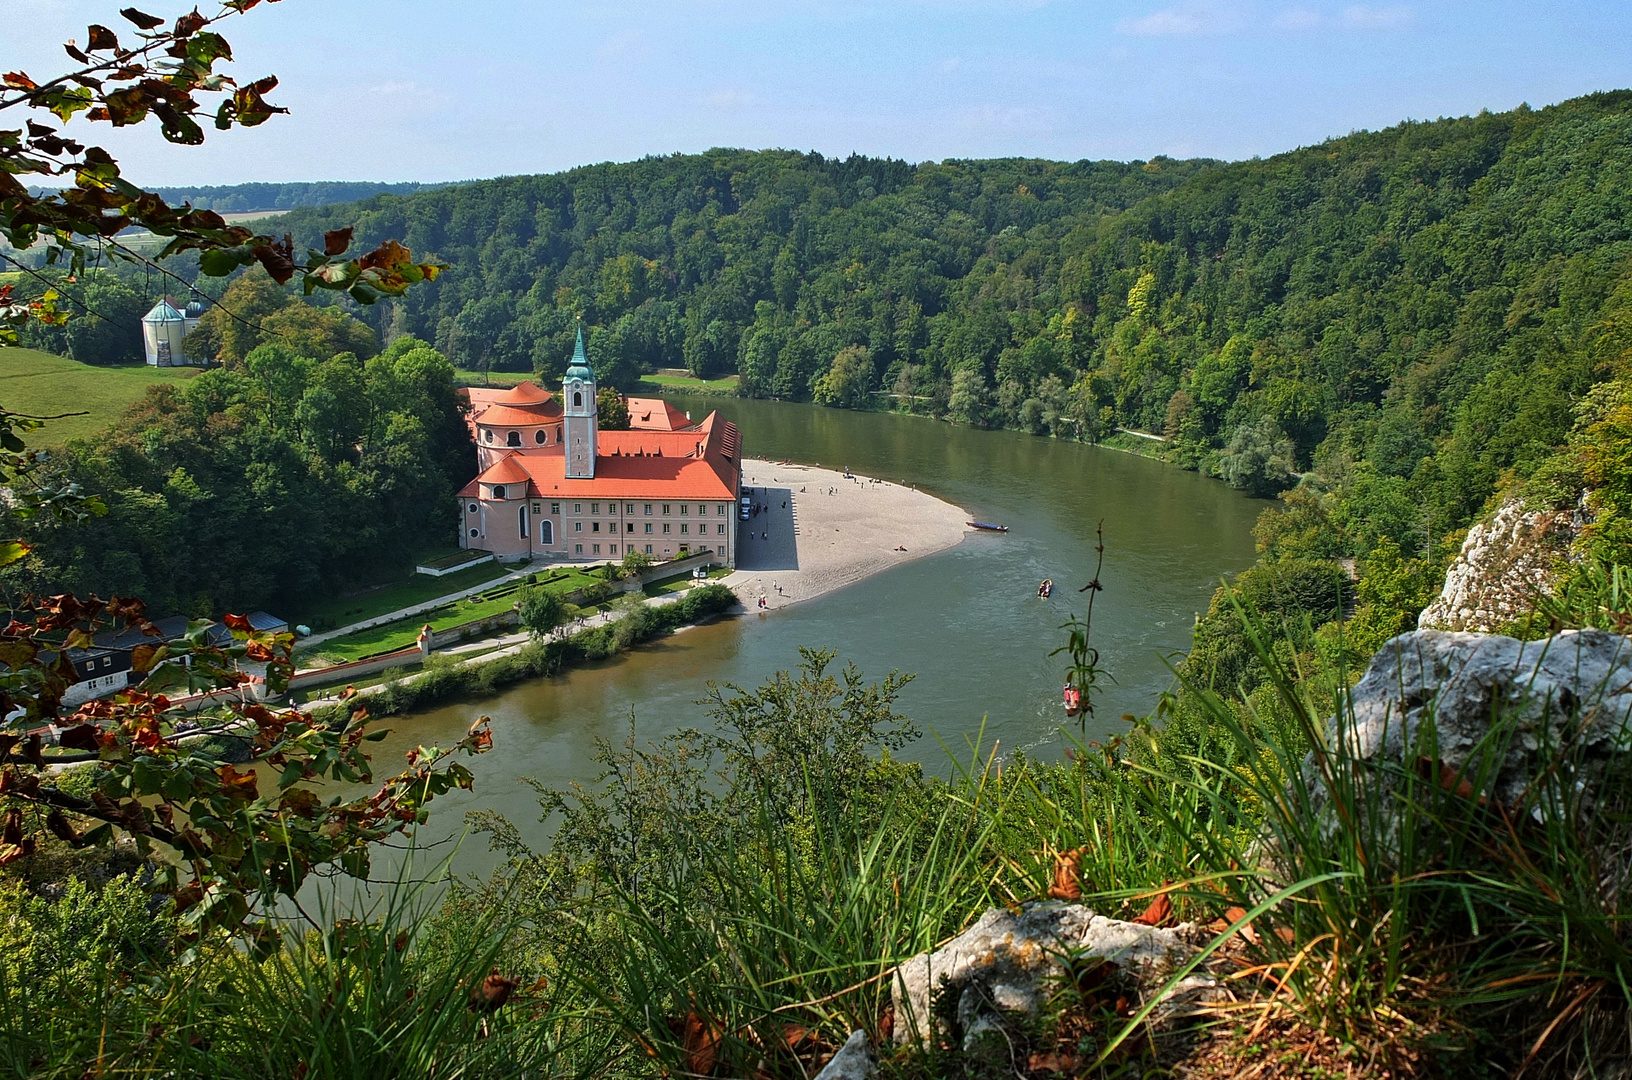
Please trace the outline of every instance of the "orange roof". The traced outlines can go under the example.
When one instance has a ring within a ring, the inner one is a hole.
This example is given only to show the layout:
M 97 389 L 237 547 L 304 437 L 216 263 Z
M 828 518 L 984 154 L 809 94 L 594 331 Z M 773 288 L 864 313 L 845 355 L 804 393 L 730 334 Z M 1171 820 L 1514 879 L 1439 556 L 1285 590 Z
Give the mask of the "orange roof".
M 517 454 L 513 452 L 506 455 L 478 476 L 477 480 L 482 483 L 494 484 L 526 483 L 530 478 L 528 471 L 516 461 Z
M 570 479 L 565 476 L 566 457 L 558 452 L 514 450 L 477 478 L 482 483 L 527 483 L 529 497 L 735 499 L 741 466 L 734 453 L 741 440 L 734 425 L 712 413 L 697 429 L 681 432 L 601 432 L 594 479 Z M 477 494 L 477 480 L 461 489 L 461 498 Z
M 525 405 L 537 404 L 551 400 L 552 395 L 533 382 L 524 381 L 493 399 L 496 404 Z
M 526 406 L 515 406 L 495 403 L 472 415 L 472 420 L 486 426 L 513 427 L 523 427 L 553 422 L 562 416 L 562 407 L 551 399 L 534 405 Z
M 662 399 L 653 399 L 630 397 L 625 400 L 629 412 L 631 428 L 635 430 L 651 430 L 674 431 L 693 426 L 691 420 L 681 411 Z

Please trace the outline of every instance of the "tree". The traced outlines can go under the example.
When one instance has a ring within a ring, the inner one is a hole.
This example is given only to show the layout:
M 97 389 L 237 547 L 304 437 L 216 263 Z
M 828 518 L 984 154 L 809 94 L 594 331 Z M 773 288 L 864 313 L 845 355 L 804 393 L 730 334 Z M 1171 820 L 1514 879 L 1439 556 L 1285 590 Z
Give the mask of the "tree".
M 984 427 L 988 423 L 991 407 L 991 395 L 983 373 L 978 367 L 965 366 L 958 369 L 953 377 L 950 396 L 947 407 L 948 417 L 955 422 Z
M 521 623 L 535 637 L 542 637 L 564 621 L 566 613 L 564 604 L 559 594 L 544 587 L 533 587 L 525 591 L 521 603 Z
M 613 387 L 602 387 L 598 388 L 597 397 L 598 426 L 605 430 L 630 430 L 630 415 L 626 401 Z
M 1272 419 L 1266 417 L 1255 421 L 1244 422 L 1236 428 L 1219 460 L 1220 476 L 1233 486 L 1258 497 L 1267 497 L 1290 486 L 1295 481 L 1292 443 Z
M 619 576 L 625 580 L 637 576 L 653 565 L 655 561 L 652 556 L 635 550 L 631 546 L 625 555 L 619 567 Z
M 873 376 L 873 363 L 869 350 L 863 346 L 848 346 L 837 353 L 828 372 L 817 381 L 813 395 L 815 403 L 845 408 L 863 408 L 868 404 L 870 387 Z
M 265 319 L 297 302 L 291 293 L 266 276 L 254 274 L 242 274 L 230 283 L 218 303 L 209 307 L 202 315 L 197 326 L 183 341 L 183 353 L 196 361 L 214 361 L 230 365 L 241 362 L 250 351 L 265 340 L 261 327 Z
M 142 320 L 150 305 L 136 291 L 110 274 L 96 273 L 88 278 L 84 290 L 84 306 L 95 314 L 71 320 L 66 329 L 66 342 L 69 354 L 74 359 L 88 364 L 107 365 L 143 362 Z

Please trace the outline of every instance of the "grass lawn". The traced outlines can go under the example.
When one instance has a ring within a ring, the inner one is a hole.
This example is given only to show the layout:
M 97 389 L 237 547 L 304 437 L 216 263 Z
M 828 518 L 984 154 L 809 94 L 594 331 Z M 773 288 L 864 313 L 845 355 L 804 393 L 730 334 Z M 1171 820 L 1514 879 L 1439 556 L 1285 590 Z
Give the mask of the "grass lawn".
M 693 582 L 689 570 L 676 577 L 648 584 L 642 591 L 648 597 L 654 597 L 681 592 L 692 587 Z M 730 575 L 733 571 L 728 568 L 715 568 L 708 573 L 707 578 L 713 581 Z
M 704 380 L 685 375 L 662 373 L 644 375 L 641 382 L 637 386 L 636 390 L 681 390 L 720 393 L 735 393 L 740 377 L 734 374 L 719 379 Z
M 312 654 L 337 662 L 347 662 L 406 647 L 416 641 L 420 628 L 428 622 L 437 631 L 508 611 L 518 598 L 524 582 L 515 582 L 438 608 L 424 614 L 329 640 L 315 647 Z M 545 587 L 553 591 L 571 592 L 602 580 L 574 568 L 541 572 L 545 578 Z M 446 578 L 425 580 L 446 583 L 459 575 L 450 575 Z M 433 593 L 428 599 L 456 590 L 444 589 L 442 593 Z
M 498 563 L 488 562 L 471 568 L 439 577 L 411 573 L 405 580 L 356 595 L 333 599 L 302 612 L 292 621 L 310 625 L 319 630 L 327 626 L 332 628 L 377 617 L 406 607 L 432 600 L 502 577 L 509 571 Z
M 31 349 L 5 348 L 0 349 L 0 404 L 12 411 L 40 415 L 84 411 L 88 414 L 49 422 L 41 431 L 25 436 L 30 445 L 57 446 L 73 439 L 92 437 L 109 426 L 146 392 L 147 387 L 156 383 L 185 381 L 196 374 L 197 368 L 160 368 L 141 365 L 98 367 Z
M 537 378 L 533 372 L 492 372 L 484 378 L 481 372 L 456 368 L 455 375 L 456 384 L 462 386 L 473 386 L 512 387 L 524 381 L 531 381 Z

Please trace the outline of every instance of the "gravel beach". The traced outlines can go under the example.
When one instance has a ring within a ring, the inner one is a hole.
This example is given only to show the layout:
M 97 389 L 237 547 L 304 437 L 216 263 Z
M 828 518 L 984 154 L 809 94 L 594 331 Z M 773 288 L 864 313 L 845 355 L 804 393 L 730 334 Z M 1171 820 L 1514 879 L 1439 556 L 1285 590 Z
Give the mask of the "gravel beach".
M 779 608 L 835 590 L 895 565 L 958 545 L 969 531 L 966 513 L 960 508 L 904 485 L 817 467 L 743 459 L 743 494 L 765 508 L 747 522 L 739 522 L 738 570 L 721 580 L 736 592 L 750 611 L 758 610 L 759 598 L 765 597 L 767 610 Z

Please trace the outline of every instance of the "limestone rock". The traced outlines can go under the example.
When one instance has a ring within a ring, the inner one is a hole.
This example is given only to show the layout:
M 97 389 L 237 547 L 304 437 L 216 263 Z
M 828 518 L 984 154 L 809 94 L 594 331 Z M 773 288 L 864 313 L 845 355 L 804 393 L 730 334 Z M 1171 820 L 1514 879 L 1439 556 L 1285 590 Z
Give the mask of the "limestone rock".
M 1504 760 L 1495 764 L 1490 795 L 1511 806 L 1536 774 L 1538 752 L 1558 745 L 1568 729 L 1587 762 L 1608 760 L 1632 747 L 1632 640 L 1599 630 L 1567 631 L 1547 640 L 1524 642 L 1501 636 L 1419 630 L 1387 641 L 1352 692 L 1352 725 L 1332 720 L 1329 739 L 1347 738 L 1351 752 L 1363 759 L 1382 757 L 1405 767 L 1413 766 L 1423 723 L 1434 723 L 1439 760 L 1460 771 L 1490 730 L 1493 715 L 1499 713 L 1516 723 L 1516 737 L 1507 743 Z
M 944 988 L 943 1013 L 952 1011 L 955 1029 L 949 1033 L 973 1053 L 979 1043 L 1002 1036 L 1006 1020 L 1037 1017 L 1050 991 L 1049 983 L 1065 973 L 1060 957 L 1067 952 L 1104 958 L 1132 974 L 1143 995 L 1154 992 L 1195 953 L 1179 929 L 1160 929 L 1098 916 L 1082 905 L 1045 902 L 1025 905 L 1018 914 L 1006 909 L 990 909 L 974 926 L 935 952 L 919 954 L 898 967 L 892 987 L 896 1040 L 904 1044 L 915 1037 L 926 1042 L 936 1015 L 931 999 Z M 1210 978 L 1192 974 L 1169 994 L 1166 1011 L 1214 984 Z M 947 999 L 955 1003 L 955 1011 L 945 1008 Z
M 845 1043 L 816 1076 L 815 1080 L 871 1080 L 876 1074 L 876 1068 L 865 1032 L 858 1029 L 851 1034 Z
M 1472 526 L 1458 556 L 1448 570 L 1442 592 L 1419 616 L 1419 628 L 1485 632 L 1499 630 L 1533 609 L 1535 595 L 1551 590 L 1555 569 L 1584 524 L 1583 511 L 1529 510 L 1515 499 L 1502 505 L 1490 519 Z

